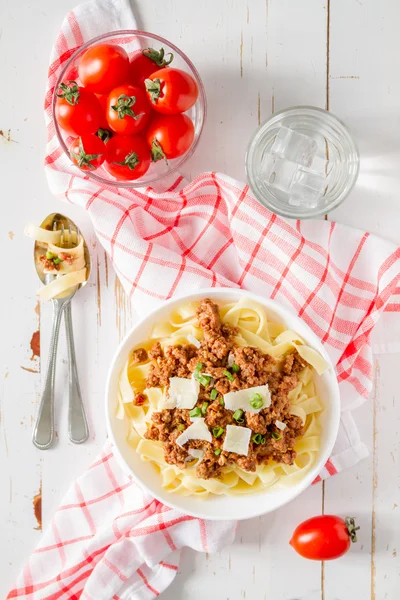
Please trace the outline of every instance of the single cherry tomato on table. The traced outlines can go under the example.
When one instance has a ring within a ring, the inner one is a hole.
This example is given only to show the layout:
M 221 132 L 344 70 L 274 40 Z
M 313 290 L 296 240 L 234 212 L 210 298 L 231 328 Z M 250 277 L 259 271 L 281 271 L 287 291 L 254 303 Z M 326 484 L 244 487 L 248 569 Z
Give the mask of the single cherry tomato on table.
M 104 162 L 106 154 L 106 148 L 104 143 L 95 135 L 85 135 L 77 138 L 73 141 L 69 149 L 71 158 L 74 164 L 83 170 L 95 170 Z
M 110 139 L 106 146 L 107 150 L 106 159 L 104 166 L 108 172 L 118 180 L 134 180 L 143 176 L 147 171 L 150 165 L 150 152 L 144 139 L 140 136 L 134 136 L 116 135 Z
M 108 96 L 107 103 L 107 112 L 106 114 L 109 127 L 114 131 L 121 134 L 130 135 L 139 133 L 147 124 L 151 110 L 144 91 L 138 87 L 127 84 L 113 89 Z
M 351 543 L 357 541 L 356 531 L 360 528 L 355 526 L 355 522 L 353 518 L 347 517 L 345 520 L 340 517 L 332 515 L 321 515 L 307 520 L 300 524 L 295 530 L 289 543 L 302 557 L 314 560 L 329 560 L 338 558 L 343 555 L 349 550 Z
M 81 57 L 78 69 L 80 79 L 83 86 L 88 90 L 100 94 L 108 93 L 113 88 L 125 82 L 127 78 L 129 69 L 129 59 L 128 55 L 124 49 L 118 45 L 106 44 L 99 44 L 88 49 Z
M 81 87 L 74 81 L 70 80 L 65 83 L 61 83 L 57 92 L 57 97 L 55 109 L 55 114 L 57 122 L 66 132 L 72 135 L 81 135 L 95 133 L 100 126 L 101 116 L 101 108 L 98 100 L 95 95 Z
M 156 162 L 161 159 L 171 159 L 176 158 L 184 154 L 190 147 L 194 138 L 194 126 L 192 121 L 186 114 L 170 115 L 154 115 L 146 132 L 146 139 L 151 151 L 152 162 Z
M 198 95 L 198 87 L 196 82 L 191 75 L 179 69 L 171 68 L 164 68 L 153 73 L 150 77 L 145 80 L 145 84 L 148 97 L 155 111 L 165 114 L 176 114 L 184 112 L 191 108 L 196 102 Z
M 143 85 L 145 79 L 149 78 L 151 74 L 160 69 L 168 66 L 174 58 L 172 53 L 165 54 L 163 47 L 158 51 L 152 48 L 148 48 L 143 50 L 138 50 L 134 52 L 130 60 L 129 74 L 130 73 L 129 81 L 138 85 Z

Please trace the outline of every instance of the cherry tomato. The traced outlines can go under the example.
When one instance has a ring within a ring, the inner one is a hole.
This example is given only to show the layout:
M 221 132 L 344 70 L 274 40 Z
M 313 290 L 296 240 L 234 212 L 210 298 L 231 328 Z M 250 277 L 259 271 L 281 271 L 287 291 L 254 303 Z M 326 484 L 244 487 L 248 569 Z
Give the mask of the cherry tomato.
M 88 49 L 81 58 L 78 69 L 79 75 L 82 85 L 90 91 L 101 94 L 109 92 L 113 88 L 125 82 L 129 69 L 129 59 L 125 50 L 118 45 L 106 44 L 99 44 Z
M 147 171 L 150 165 L 150 152 L 144 139 L 140 136 L 134 136 L 116 135 L 106 144 L 107 151 L 106 160 L 103 167 L 118 180 L 134 180 L 143 176 Z
M 173 54 L 171 53 L 165 54 L 163 47 L 158 51 L 152 48 L 148 48 L 143 50 L 138 50 L 134 52 L 130 60 L 130 81 L 135 84 L 139 85 L 143 85 L 144 81 L 153 73 L 158 70 L 165 67 L 171 63 L 173 59 Z
M 55 113 L 58 124 L 71 135 L 81 135 L 95 133 L 99 127 L 101 119 L 101 108 L 98 100 L 94 94 L 81 87 L 79 87 L 75 81 L 68 81 L 65 83 L 61 83 L 57 92 L 57 99 L 55 109 Z
M 190 147 L 194 138 L 194 126 L 192 121 L 187 115 L 181 114 L 176 115 L 155 115 L 151 121 L 146 133 L 146 139 L 151 151 L 152 161 L 156 162 L 161 159 L 172 159 L 180 156 L 186 152 Z
M 347 517 L 345 520 L 337 516 L 331 515 L 321 515 L 307 520 L 300 524 L 295 530 L 289 543 L 302 557 L 314 560 L 328 560 L 338 558 L 346 553 L 349 549 L 351 542 L 357 542 L 356 531 L 360 528 L 355 526 L 354 519 Z
M 85 135 L 75 139 L 72 143 L 69 150 L 72 161 L 75 164 L 83 170 L 95 170 L 104 162 L 106 154 L 106 148 L 104 143 L 95 135 Z
M 112 130 L 120 134 L 131 135 L 138 133 L 147 125 L 151 110 L 144 91 L 135 86 L 129 85 L 124 85 L 114 88 L 110 93 L 107 100 L 107 111 L 106 115 L 109 126 Z
M 101 116 L 100 127 L 104 129 L 108 129 L 109 125 L 106 117 L 107 109 L 107 104 L 108 94 L 95 94 L 100 104 L 101 108 Z
M 196 82 L 191 75 L 181 70 L 172 68 L 164 68 L 153 73 L 149 78 L 145 80 L 145 84 L 148 96 L 154 110 L 164 114 L 176 114 L 184 112 L 191 108 L 196 102 L 198 95 L 198 87 Z
M 106 143 L 112 136 L 112 132 L 109 127 L 109 125 L 106 116 L 107 108 L 107 104 L 108 94 L 95 94 L 99 101 L 101 108 L 101 119 L 99 128 L 96 134 L 102 141 Z

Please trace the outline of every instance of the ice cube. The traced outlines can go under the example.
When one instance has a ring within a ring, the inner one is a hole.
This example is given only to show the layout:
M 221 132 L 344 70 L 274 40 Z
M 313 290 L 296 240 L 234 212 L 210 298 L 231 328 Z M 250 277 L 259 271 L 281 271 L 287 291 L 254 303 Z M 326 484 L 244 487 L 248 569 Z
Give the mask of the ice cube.
M 322 175 L 325 177 L 329 176 L 329 175 L 333 168 L 333 163 L 324 156 L 320 155 L 316 155 L 312 160 L 309 166 L 310 170 L 317 174 Z
M 282 126 L 280 128 L 272 145 L 271 152 L 282 158 L 285 158 L 290 161 L 297 162 L 300 166 L 310 167 L 311 164 L 318 151 L 318 143 L 312 138 L 292 129 Z
M 310 169 L 300 168 L 296 174 L 291 187 L 289 199 L 289 204 L 295 206 L 299 206 L 311 208 L 315 208 L 323 197 L 326 191 L 327 183 L 325 175 L 314 173 Z
M 261 167 L 261 175 L 263 183 L 273 188 L 289 193 L 294 179 L 299 168 L 298 164 L 283 158 L 277 157 L 270 154 L 266 154 L 263 159 Z

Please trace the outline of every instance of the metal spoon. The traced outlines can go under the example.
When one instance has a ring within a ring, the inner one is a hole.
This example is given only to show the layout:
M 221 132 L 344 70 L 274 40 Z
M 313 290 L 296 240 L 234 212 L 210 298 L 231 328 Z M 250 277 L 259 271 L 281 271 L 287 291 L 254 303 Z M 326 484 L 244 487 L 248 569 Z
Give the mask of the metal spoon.
M 46 450 L 52 445 L 54 438 L 54 387 L 57 347 L 61 320 L 63 312 L 65 312 L 66 335 L 68 350 L 69 364 L 69 439 L 75 443 L 83 443 L 88 437 L 89 433 L 78 378 L 72 326 L 71 309 L 71 301 L 77 290 L 85 285 L 90 276 L 91 264 L 89 250 L 84 239 L 84 252 L 87 271 L 87 278 L 85 282 L 67 292 L 63 297 L 53 299 L 53 322 L 47 371 L 36 423 L 33 434 L 33 442 L 38 449 Z M 41 227 L 53 230 L 62 229 L 79 233 L 79 229 L 69 218 L 57 213 L 52 213 L 42 222 Z M 44 252 L 43 246 L 37 241 L 34 247 L 34 259 L 36 270 L 40 279 L 44 284 L 48 284 L 56 276 L 51 274 L 45 274 L 40 259 Z

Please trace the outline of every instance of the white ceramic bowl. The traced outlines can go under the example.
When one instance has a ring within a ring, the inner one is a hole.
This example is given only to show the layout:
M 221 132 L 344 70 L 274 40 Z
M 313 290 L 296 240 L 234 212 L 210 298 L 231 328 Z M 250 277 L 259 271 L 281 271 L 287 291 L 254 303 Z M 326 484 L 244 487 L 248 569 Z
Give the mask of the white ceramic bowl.
M 106 419 L 109 436 L 115 447 L 115 456 L 123 470 L 134 478 L 136 482 L 163 503 L 193 516 L 208 519 L 223 520 L 228 518 L 242 520 L 258 516 L 275 510 L 295 498 L 310 485 L 321 470 L 330 455 L 338 432 L 340 413 L 340 402 L 338 385 L 333 366 L 325 350 L 311 329 L 291 311 L 273 301 L 239 289 L 213 288 L 197 291 L 182 297 L 174 297 L 141 321 L 128 333 L 120 345 L 111 364 L 106 387 Z M 307 343 L 321 353 L 331 366 L 322 376 L 315 375 L 317 390 L 326 408 L 321 416 L 321 448 L 314 466 L 299 483 L 285 489 L 266 488 L 265 491 L 243 496 L 210 496 L 206 499 L 200 499 L 193 496 L 186 497 L 168 492 L 162 488 L 160 477 L 150 464 L 142 461 L 126 440 L 128 429 L 128 421 L 116 419 L 117 401 L 117 389 L 120 372 L 125 363 L 132 348 L 149 337 L 152 328 L 155 323 L 166 318 L 174 308 L 186 302 L 197 301 L 207 297 L 220 302 L 237 301 L 244 297 L 251 298 L 264 306 L 270 320 L 286 324 L 288 328 L 295 330 Z

